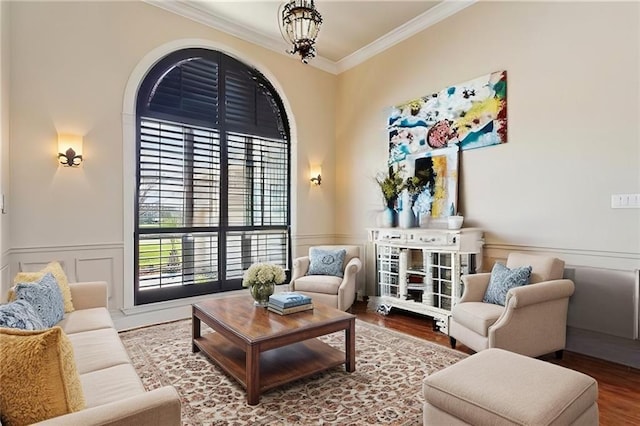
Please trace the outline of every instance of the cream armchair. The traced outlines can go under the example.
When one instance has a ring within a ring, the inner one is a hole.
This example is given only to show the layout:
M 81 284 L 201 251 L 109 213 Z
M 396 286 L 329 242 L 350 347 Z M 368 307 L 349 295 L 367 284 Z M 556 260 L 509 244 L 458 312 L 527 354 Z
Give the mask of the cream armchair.
M 477 352 L 490 348 L 500 348 L 528 356 L 534 357 L 553 352 L 560 358 L 566 342 L 566 323 L 569 297 L 573 294 L 575 287 L 571 280 L 563 279 L 564 262 L 558 258 L 518 253 L 511 253 L 508 257 L 506 265 L 510 269 L 523 266 L 532 266 L 529 284 L 508 290 L 504 306 L 482 302 L 489 283 L 490 273 L 463 276 L 464 290 L 462 297 L 452 310 L 449 331 L 451 345 L 454 349 L 457 340 Z
M 343 277 L 332 276 L 328 275 L 306 275 L 309 269 L 310 263 L 310 256 L 296 258 L 293 263 L 293 271 L 290 285 L 291 291 L 297 292 L 308 295 L 312 298 L 314 303 L 321 303 L 345 311 L 349 309 L 355 300 L 356 296 L 356 275 L 363 266 L 359 258 L 359 246 L 316 246 L 316 248 L 327 250 L 332 250 L 345 249 L 346 252 L 343 264 Z

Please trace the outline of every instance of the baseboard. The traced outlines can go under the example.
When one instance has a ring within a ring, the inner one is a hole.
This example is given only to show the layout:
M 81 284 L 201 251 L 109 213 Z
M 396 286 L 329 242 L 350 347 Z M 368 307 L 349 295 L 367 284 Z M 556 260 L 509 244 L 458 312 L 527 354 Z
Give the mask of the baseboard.
M 613 362 L 638 369 L 640 369 L 640 340 L 629 339 L 577 328 L 567 327 L 567 337 L 566 350 Z
M 120 311 L 110 311 L 116 330 L 121 331 L 168 322 L 183 319 L 191 318 L 192 309 L 191 305 L 186 305 L 171 308 L 128 315 L 127 315 Z

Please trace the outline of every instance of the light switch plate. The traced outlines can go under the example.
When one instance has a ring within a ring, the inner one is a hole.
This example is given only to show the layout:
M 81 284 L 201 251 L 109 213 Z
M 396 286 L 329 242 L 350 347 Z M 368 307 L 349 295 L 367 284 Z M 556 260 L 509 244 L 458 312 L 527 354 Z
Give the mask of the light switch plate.
M 613 194 L 611 197 L 611 208 L 617 209 L 620 208 L 640 208 L 640 194 Z

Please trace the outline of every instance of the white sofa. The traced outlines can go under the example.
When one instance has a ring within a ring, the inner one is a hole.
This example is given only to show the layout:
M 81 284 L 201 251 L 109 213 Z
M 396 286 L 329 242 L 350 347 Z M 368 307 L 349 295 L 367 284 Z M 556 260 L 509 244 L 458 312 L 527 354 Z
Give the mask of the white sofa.
M 70 283 L 73 303 L 75 311 L 66 314 L 59 325 L 67 335 L 73 347 L 75 359 L 87 407 L 80 411 L 49 419 L 37 424 L 42 425 L 137 425 L 181 425 L 181 407 L 179 395 L 173 387 L 167 386 L 147 392 L 136 372 L 120 339 L 107 309 L 107 284 L 103 282 L 87 282 L 83 283 Z

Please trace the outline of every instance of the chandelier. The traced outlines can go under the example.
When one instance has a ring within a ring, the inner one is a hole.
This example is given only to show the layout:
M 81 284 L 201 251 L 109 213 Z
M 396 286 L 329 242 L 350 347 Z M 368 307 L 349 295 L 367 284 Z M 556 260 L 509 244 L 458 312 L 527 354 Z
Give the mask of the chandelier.
M 297 53 L 301 56 L 302 62 L 306 64 L 311 59 L 315 57 L 316 53 L 314 44 L 322 22 L 321 14 L 315 9 L 314 0 L 291 0 L 282 7 L 281 11 L 281 32 L 286 41 L 293 45 L 293 49 L 287 52 L 293 55 Z

